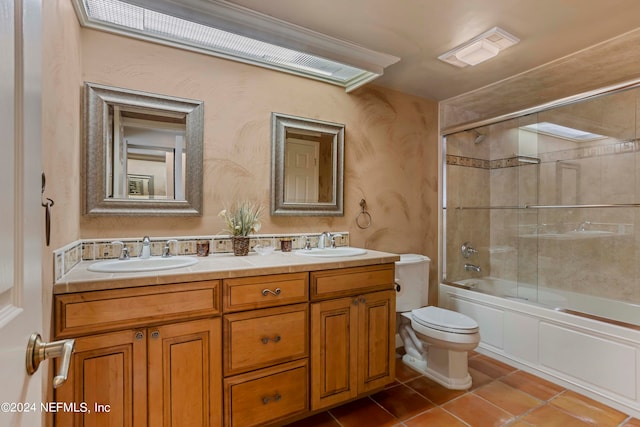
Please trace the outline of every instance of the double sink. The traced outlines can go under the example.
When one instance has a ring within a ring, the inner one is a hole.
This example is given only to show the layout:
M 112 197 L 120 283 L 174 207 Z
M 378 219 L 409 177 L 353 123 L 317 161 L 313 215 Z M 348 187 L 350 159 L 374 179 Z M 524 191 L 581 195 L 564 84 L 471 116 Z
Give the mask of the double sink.
M 127 273 L 157 271 L 186 267 L 196 264 L 199 260 L 195 257 L 187 256 L 181 256 L 161 257 L 133 258 L 125 260 L 113 259 L 98 262 L 91 264 L 88 268 L 89 271 L 107 273 Z M 332 257 L 347 257 L 367 254 L 365 249 L 350 247 L 336 247 L 334 248 L 319 248 L 305 249 L 294 251 L 293 254 L 308 257 L 317 257 L 321 258 Z

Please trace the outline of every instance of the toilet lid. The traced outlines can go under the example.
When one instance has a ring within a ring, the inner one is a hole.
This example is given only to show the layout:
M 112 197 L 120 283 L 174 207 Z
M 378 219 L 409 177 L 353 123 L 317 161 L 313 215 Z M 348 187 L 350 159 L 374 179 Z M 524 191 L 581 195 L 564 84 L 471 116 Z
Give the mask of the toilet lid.
M 465 315 L 449 310 L 434 306 L 429 306 L 418 309 L 412 310 L 412 319 L 423 326 L 447 332 L 466 334 L 476 333 L 478 330 L 478 324 L 472 319 Z

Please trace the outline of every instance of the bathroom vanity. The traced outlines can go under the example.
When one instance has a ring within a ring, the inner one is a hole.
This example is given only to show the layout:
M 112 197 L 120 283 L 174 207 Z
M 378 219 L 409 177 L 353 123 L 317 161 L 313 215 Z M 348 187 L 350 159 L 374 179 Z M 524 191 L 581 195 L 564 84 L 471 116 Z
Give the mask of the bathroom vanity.
M 395 312 L 394 263 L 399 256 L 368 250 L 364 255 L 336 258 L 310 258 L 277 252 L 266 256 L 234 257 L 230 255 L 215 255 L 200 259 L 196 265 L 185 268 L 147 273 L 100 274 L 87 271 L 90 262 L 82 262 L 54 286 L 54 339 L 75 338 L 76 343 L 67 381 L 55 391 L 55 401 L 85 403 L 89 411 L 56 413 L 56 426 L 102 425 L 106 421 L 120 425 L 143 426 L 151 425 L 228 426 L 280 425 L 376 391 L 393 381 L 395 358 Z

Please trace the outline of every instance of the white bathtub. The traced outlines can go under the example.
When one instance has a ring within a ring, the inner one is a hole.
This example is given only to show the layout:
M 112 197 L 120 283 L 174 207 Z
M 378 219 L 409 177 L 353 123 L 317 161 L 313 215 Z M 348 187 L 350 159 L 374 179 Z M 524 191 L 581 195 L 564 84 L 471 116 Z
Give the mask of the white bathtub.
M 534 289 L 497 279 L 486 278 L 460 281 L 455 284 L 440 284 L 439 295 L 439 305 L 465 314 L 476 320 L 480 327 L 481 341 L 477 351 L 491 356 L 582 393 L 635 417 L 640 417 L 640 325 L 640 307 L 609 300 L 546 289 Z M 590 316 L 580 315 L 587 312 Z M 613 320 L 599 319 L 594 316 Z
M 527 284 L 523 284 L 491 277 L 485 277 L 478 279 L 467 279 L 454 282 L 476 291 L 506 298 L 525 301 L 556 310 L 564 309 L 599 317 L 640 327 L 640 305 L 629 303 L 622 301 L 587 295 L 555 289 L 545 288 Z

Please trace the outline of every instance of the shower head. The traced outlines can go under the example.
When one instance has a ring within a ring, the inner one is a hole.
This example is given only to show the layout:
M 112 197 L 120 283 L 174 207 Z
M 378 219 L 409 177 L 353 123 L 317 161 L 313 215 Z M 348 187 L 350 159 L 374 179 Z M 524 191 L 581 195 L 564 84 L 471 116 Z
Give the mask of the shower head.
M 475 144 L 479 144 L 486 139 L 486 135 L 474 130 L 473 132 L 476 134 L 474 141 Z

